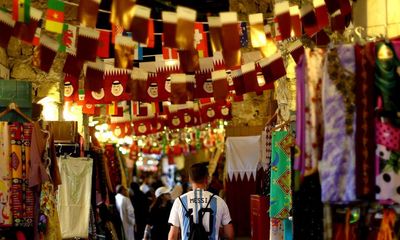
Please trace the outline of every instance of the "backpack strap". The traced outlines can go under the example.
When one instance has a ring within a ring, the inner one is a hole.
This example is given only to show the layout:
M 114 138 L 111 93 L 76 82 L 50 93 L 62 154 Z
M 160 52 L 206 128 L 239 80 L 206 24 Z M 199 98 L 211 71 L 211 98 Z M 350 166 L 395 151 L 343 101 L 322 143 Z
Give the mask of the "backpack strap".
M 182 206 L 184 209 L 186 213 L 185 215 L 188 217 L 189 217 L 189 211 L 188 211 L 180 197 L 178 197 L 179 201 L 180 201 Z
M 212 194 L 212 195 L 209 200 L 205 208 L 203 209 L 207 209 L 209 206 L 213 198 L 216 194 Z M 201 222 L 205 213 L 206 212 L 202 212 L 200 215 L 199 222 Z

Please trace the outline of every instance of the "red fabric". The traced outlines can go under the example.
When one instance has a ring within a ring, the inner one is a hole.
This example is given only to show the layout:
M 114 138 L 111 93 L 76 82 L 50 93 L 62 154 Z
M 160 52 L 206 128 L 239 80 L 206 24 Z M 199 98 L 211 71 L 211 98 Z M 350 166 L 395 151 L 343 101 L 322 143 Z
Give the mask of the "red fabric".
M 183 128 L 185 127 L 185 123 L 184 116 L 182 111 L 178 111 L 176 112 L 171 112 L 168 116 L 168 125 L 170 129 L 178 129 Z
M 316 15 L 315 14 L 314 10 L 311 10 L 301 18 L 303 28 L 306 34 L 311 37 L 316 33 L 318 32 L 319 28 Z
M 213 97 L 213 89 L 211 75 L 211 71 L 197 71 L 195 75 L 196 84 L 194 92 L 194 98 L 196 99 L 205 98 L 209 98 Z
M 228 103 L 224 104 L 219 104 L 217 107 L 218 114 L 216 115 L 219 116 L 221 119 L 226 120 L 231 120 L 232 118 L 232 114 L 231 107 L 232 107 L 231 103 L 226 102 Z
M 184 73 L 192 73 L 199 69 L 199 54 L 197 50 L 193 49 L 194 50 L 180 50 L 178 51 L 179 57 L 180 67 Z
M 122 122 L 124 123 L 113 123 L 109 125 L 110 129 L 113 133 L 115 137 L 121 138 L 125 137 L 126 133 L 125 129 L 126 127 L 126 123 Z
M 340 14 L 334 17 L 331 17 L 331 27 L 333 31 L 337 31 L 341 33 L 345 30 L 346 23 L 345 22 L 345 16 L 342 14 Z
M 318 24 L 319 29 L 323 29 L 323 28 L 328 26 L 329 24 L 329 16 L 328 11 L 326 5 L 323 5 L 316 8 L 315 7 L 315 12 Z
M 35 34 L 36 30 L 38 26 L 38 21 L 32 18 L 30 18 L 30 22 L 28 23 L 16 22 L 14 27 L 13 36 L 29 44 L 32 44 Z
M 202 23 L 195 22 L 195 47 L 198 52 L 200 57 L 208 57 L 208 48 L 207 35 L 204 31 L 204 27 Z
M 87 103 L 83 105 L 82 112 L 85 114 L 89 115 L 93 115 L 97 116 L 100 115 L 100 108 L 95 106 L 96 105 L 92 104 Z
M 276 80 L 286 75 L 286 70 L 282 58 L 278 58 L 269 64 L 263 67 L 262 68 L 262 72 L 264 77 L 267 84 L 269 83 L 273 83 Z
M 291 20 L 289 11 L 288 11 L 276 16 L 279 26 L 279 31 L 281 35 L 283 40 L 291 37 Z
M 105 97 L 104 88 L 101 88 L 101 90 L 97 92 L 96 91 L 92 91 L 88 89 L 85 89 L 85 102 L 88 104 L 106 104 Z M 109 101 L 108 103 L 110 103 Z
M 235 236 L 240 237 L 247 237 L 251 235 L 250 212 L 250 195 L 255 194 L 256 192 L 256 182 L 252 175 L 250 179 L 246 177 L 243 179 L 237 179 L 227 180 L 225 185 L 226 189 L 226 202 L 230 211 L 235 231 Z
M 183 116 L 184 123 L 186 127 L 191 127 L 195 125 L 194 113 L 193 109 L 184 109 L 179 111 Z
M 294 36 L 297 37 L 301 37 L 302 33 L 302 28 L 301 24 L 300 17 L 299 15 L 292 15 L 291 18 L 291 28 L 294 33 Z
M 158 91 L 159 97 L 159 101 L 168 101 L 171 95 L 170 75 L 173 73 L 179 73 L 180 71 L 179 67 L 173 66 L 175 67 L 165 67 L 158 69 L 157 68 L 158 87 L 159 85 Z
M 220 113 L 217 108 L 217 105 L 214 103 L 210 104 L 207 104 L 200 107 L 201 121 L 201 123 L 207 123 L 212 122 L 220 118 Z
M 245 90 L 245 92 L 255 92 L 259 90 L 259 86 L 258 85 L 256 69 L 253 70 L 246 73 L 243 73 L 243 78 Z
M 97 50 L 99 43 L 99 39 L 92 38 L 79 34 L 78 33 L 77 46 L 77 58 L 88 61 L 96 61 L 97 54 Z
M 140 136 L 149 134 L 152 132 L 151 121 L 150 119 L 144 119 L 146 120 L 142 120 L 134 121 L 133 124 L 133 132 L 134 132 L 136 136 Z
M 123 27 L 118 25 L 112 24 L 112 36 L 111 41 L 114 45 L 115 41 L 115 37 L 120 34 L 122 34 L 124 30 L 123 31 Z
M 85 85 L 85 90 L 96 91 L 100 91 L 103 87 L 104 89 L 104 71 L 90 67 L 88 66 L 86 70 Z
M 0 47 L 7 49 L 9 41 L 13 32 L 13 27 L 9 25 L 2 21 L 0 21 L 0 32 L 2 33 L 2 37 L 0 39 Z
M 147 48 L 154 48 L 155 41 L 154 30 L 154 21 L 153 19 L 149 19 L 148 24 L 148 37 Z
M 215 100 L 218 101 L 225 101 L 229 93 L 229 88 L 228 84 L 227 79 L 216 79 L 218 80 L 213 80 L 213 95 Z
M 299 47 L 291 51 L 290 53 L 296 63 L 297 65 L 299 61 L 301 56 L 304 54 L 304 47 L 302 46 Z
M 73 102 L 78 101 L 78 100 L 79 80 L 75 77 L 71 75 L 67 74 L 66 74 L 64 78 L 64 100 Z
M 64 65 L 63 71 L 64 73 L 72 75 L 78 78 L 79 78 L 81 72 L 83 67 L 84 61 L 83 61 L 79 59 L 75 56 L 71 54 L 68 53 L 67 56 L 66 61 Z
M 131 99 L 130 95 L 127 92 L 127 86 L 129 77 L 129 72 L 125 70 L 120 70 L 122 71 L 114 71 L 109 73 L 105 73 L 104 80 L 105 102 L 108 102 L 117 101 L 117 102 Z
M 163 59 L 178 59 L 178 53 L 177 49 L 165 47 L 163 47 L 162 50 L 163 55 Z
M 56 56 L 57 52 L 52 49 L 51 49 L 44 45 L 40 44 L 39 46 L 40 58 L 40 69 L 45 72 L 48 74 L 53 63 Z
M 110 38 L 110 32 L 106 30 L 98 30 L 100 31 L 99 42 L 97 49 L 97 56 L 101 58 L 108 58 L 109 56 Z
M 147 102 L 158 102 L 159 100 L 159 90 L 160 86 L 158 84 L 158 78 L 156 74 L 153 74 L 149 73 L 147 82 L 146 99 Z
M 165 119 L 157 117 L 151 120 L 152 130 L 153 133 L 162 132 L 164 129 L 165 124 L 166 126 Z

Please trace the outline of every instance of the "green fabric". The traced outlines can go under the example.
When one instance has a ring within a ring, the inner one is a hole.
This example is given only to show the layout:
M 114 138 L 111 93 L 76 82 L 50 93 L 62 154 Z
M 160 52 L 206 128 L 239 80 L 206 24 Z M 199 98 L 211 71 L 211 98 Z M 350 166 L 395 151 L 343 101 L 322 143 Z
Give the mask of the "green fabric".
M 280 131 L 276 132 L 273 132 L 272 137 L 271 182 L 270 203 L 270 217 L 282 219 L 289 217 L 292 205 L 291 180 L 291 161 L 290 157 L 291 147 L 293 144 L 293 137 L 286 131 Z
M 397 72 L 397 68 L 400 66 L 400 62 L 391 43 L 378 43 L 376 46 L 376 56 L 377 56 L 380 49 L 385 45 L 392 50 L 393 54 L 393 58 L 388 60 L 381 60 L 376 57 L 375 84 L 378 88 L 380 94 L 382 98 L 383 104 L 384 115 L 388 117 L 396 126 L 400 126 L 400 119 L 397 115 L 397 112 L 400 112 L 400 78 Z
M 24 3 L 24 21 L 25 23 L 29 23 L 30 21 L 30 12 L 31 4 L 30 0 L 25 0 L 23 1 Z
M 64 12 L 64 2 L 57 0 L 49 0 L 48 3 L 48 8 L 51 9 L 62 12 Z

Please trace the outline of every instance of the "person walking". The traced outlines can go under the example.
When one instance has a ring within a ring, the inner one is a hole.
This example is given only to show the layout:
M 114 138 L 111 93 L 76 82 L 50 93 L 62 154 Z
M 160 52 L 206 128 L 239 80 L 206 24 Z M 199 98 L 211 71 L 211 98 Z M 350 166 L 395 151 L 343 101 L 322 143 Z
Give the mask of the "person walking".
M 133 206 L 135 215 L 135 221 L 137 226 L 137 230 L 135 233 L 135 239 L 141 240 L 143 238 L 146 225 L 146 222 L 148 218 L 149 210 L 149 205 L 148 200 L 146 196 L 140 189 L 140 185 L 135 182 L 130 183 L 129 196 Z
M 168 221 L 168 220 L 172 206 L 171 198 L 170 189 L 164 186 L 165 187 L 159 187 L 155 192 L 156 199 L 153 203 L 150 208 L 150 212 L 149 216 L 148 223 L 145 231 L 144 240 L 152 239 L 153 240 L 167 240 L 169 232 L 170 227 Z
M 135 240 L 134 234 L 135 232 L 135 218 L 134 209 L 130 200 L 127 196 L 128 196 L 128 194 L 127 190 L 124 186 L 120 185 L 117 185 L 116 190 L 117 193 L 115 197 L 115 203 L 121 219 L 124 230 L 126 240 Z
M 234 240 L 234 231 L 228 207 L 223 199 L 205 190 L 208 184 L 208 163 L 199 163 L 191 166 L 189 170 L 189 179 L 192 185 L 193 190 L 181 196 L 175 200 L 170 214 L 169 221 L 171 225 L 168 240 L 177 240 L 180 234 L 182 240 L 193 239 L 219 239 L 219 230 L 222 225 L 224 237 L 229 240 Z

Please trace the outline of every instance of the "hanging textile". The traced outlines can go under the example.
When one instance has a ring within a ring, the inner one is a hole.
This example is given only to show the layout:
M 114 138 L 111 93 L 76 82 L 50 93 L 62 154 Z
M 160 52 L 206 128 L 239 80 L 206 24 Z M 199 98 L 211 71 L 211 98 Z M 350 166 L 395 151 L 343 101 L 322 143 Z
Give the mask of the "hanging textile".
M 45 229 L 42 230 L 43 234 L 43 238 L 46 240 L 56 240 L 61 239 L 61 228 L 58 215 L 57 208 L 57 203 L 55 190 L 53 185 L 50 181 L 46 181 L 46 182 L 42 184 L 41 190 L 40 201 L 40 212 L 41 212 L 39 220 L 40 222 L 44 220 L 46 221 Z M 42 223 L 39 223 L 39 227 L 40 225 Z
M 318 167 L 320 175 L 322 192 L 322 202 L 337 201 L 352 201 L 356 200 L 355 189 L 355 140 L 354 127 L 355 123 L 354 104 L 354 74 L 355 70 L 354 45 L 343 45 L 331 50 L 327 53 L 328 58 L 323 67 L 322 90 L 322 95 L 324 122 L 324 134 L 323 155 Z
M 272 133 L 272 151 L 271 174 L 271 181 L 270 204 L 270 212 L 269 214 L 271 218 L 277 218 L 281 219 L 288 218 L 292 207 L 291 174 L 291 148 L 293 144 L 293 137 L 286 131 L 278 131 Z
M 376 199 L 385 204 L 400 203 L 400 193 L 399 189 L 400 177 L 400 151 L 395 151 L 389 150 L 387 146 L 382 145 L 378 144 L 376 151 L 376 184 L 375 189 L 376 195 Z
M 375 61 L 373 51 L 374 43 L 370 43 L 364 46 L 356 45 L 355 49 L 356 63 L 356 77 L 357 81 L 356 88 L 356 140 L 356 186 L 357 196 L 360 198 L 366 198 L 370 199 L 374 197 L 375 177 L 375 170 L 374 166 L 375 158 L 375 136 L 374 128 L 370 127 L 374 125 L 375 109 L 374 69 L 374 65 Z
M 12 180 L 11 195 L 12 203 L 11 207 L 14 225 L 16 227 L 33 227 L 34 210 L 35 204 L 33 191 L 29 187 L 28 181 L 30 161 L 30 153 L 32 130 L 32 124 L 28 123 L 20 123 L 16 122 L 9 125 L 11 144 L 11 154 Z
M 106 158 L 106 163 L 110 182 L 111 182 L 111 187 L 110 191 L 115 193 L 115 189 L 118 184 L 121 184 L 122 179 L 121 170 L 119 162 L 119 159 L 117 158 L 114 145 L 108 143 L 105 147 L 105 152 L 104 154 Z
M 11 178 L 10 151 L 10 135 L 8 126 L 8 122 L 0 122 L 0 202 L 1 200 L 0 209 L 0 227 L 8 227 L 12 226 L 11 201 L 11 187 L 12 183 Z
M 232 217 L 237 236 L 250 236 L 251 230 L 250 221 L 247 220 L 250 215 L 250 195 L 255 194 L 256 192 L 256 174 L 257 166 L 260 160 L 260 136 L 247 136 L 245 137 L 228 137 L 226 141 L 226 166 L 228 173 L 226 184 L 226 201 Z
M 72 158 L 69 157 L 60 159 L 60 171 L 63 184 L 60 187 L 58 195 L 58 209 L 61 227 L 62 238 L 72 238 L 76 237 L 83 238 L 88 238 L 89 220 L 92 180 L 92 171 L 93 161 L 89 158 Z
M 378 93 L 381 98 L 383 105 L 382 110 L 382 115 L 390 119 L 393 124 L 397 127 L 400 127 L 400 119 L 397 112 L 400 112 L 400 94 L 398 94 L 400 91 L 400 76 L 398 70 L 399 65 L 400 67 L 400 61 L 397 56 L 392 43 L 381 42 L 376 44 L 376 53 L 375 84 L 378 89 Z
M 270 240 L 290 240 L 294 239 L 293 236 L 293 223 L 291 220 L 287 219 L 280 219 L 272 218 L 270 221 Z

